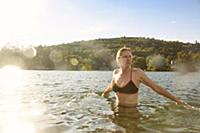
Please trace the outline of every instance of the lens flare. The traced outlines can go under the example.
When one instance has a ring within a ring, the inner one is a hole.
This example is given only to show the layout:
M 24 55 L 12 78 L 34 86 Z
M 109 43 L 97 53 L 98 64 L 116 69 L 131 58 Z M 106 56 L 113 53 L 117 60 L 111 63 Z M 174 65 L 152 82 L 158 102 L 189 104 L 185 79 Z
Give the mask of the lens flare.
M 165 66 L 166 62 L 164 57 L 160 55 L 157 55 L 152 58 L 152 63 L 154 66 L 158 68 L 163 68 L 161 67 Z
M 27 48 L 22 51 L 23 55 L 28 58 L 32 58 L 36 56 L 37 52 L 35 48 L 33 47 L 29 48 Z
M 71 57 L 70 62 L 73 66 L 77 66 L 79 63 L 78 59 L 74 58 L 72 58 Z
M 51 61 L 53 61 L 54 64 L 56 64 L 62 61 L 63 59 L 63 55 L 61 50 L 52 50 L 50 53 L 49 57 Z

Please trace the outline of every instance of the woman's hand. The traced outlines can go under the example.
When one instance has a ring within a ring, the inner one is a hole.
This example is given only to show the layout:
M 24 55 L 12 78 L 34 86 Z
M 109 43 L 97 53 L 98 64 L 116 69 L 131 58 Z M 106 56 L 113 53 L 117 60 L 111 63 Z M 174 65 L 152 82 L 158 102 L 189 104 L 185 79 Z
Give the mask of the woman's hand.
M 184 108 L 189 109 L 200 111 L 200 108 L 198 108 L 188 104 L 188 103 L 178 100 L 180 101 L 176 102 L 177 105 L 183 105 Z
M 104 97 L 105 97 L 105 93 L 104 92 L 100 95 Z
M 112 91 L 111 84 L 107 85 L 107 86 L 104 91 L 101 95 L 101 96 L 105 97 L 108 93 Z

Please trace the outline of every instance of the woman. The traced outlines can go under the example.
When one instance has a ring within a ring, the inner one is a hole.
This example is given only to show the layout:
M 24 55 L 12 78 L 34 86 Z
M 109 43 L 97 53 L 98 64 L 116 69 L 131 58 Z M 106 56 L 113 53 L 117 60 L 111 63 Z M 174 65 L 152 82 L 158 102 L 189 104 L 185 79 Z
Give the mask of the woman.
M 131 67 L 132 59 L 131 49 L 126 47 L 119 49 L 116 56 L 117 66 L 118 64 L 119 68 L 114 70 L 113 73 L 113 77 L 111 82 L 112 83 L 108 85 L 102 94 L 103 97 L 113 90 L 115 92 L 116 100 L 118 106 L 129 107 L 135 107 L 137 106 L 138 92 L 140 84 L 142 83 L 148 86 L 154 90 L 156 92 L 176 102 L 176 104 L 183 104 L 188 106 L 190 105 L 188 105 L 173 95 L 157 84 L 149 78 L 147 76 L 144 72 L 144 71 L 138 68 L 133 68 Z

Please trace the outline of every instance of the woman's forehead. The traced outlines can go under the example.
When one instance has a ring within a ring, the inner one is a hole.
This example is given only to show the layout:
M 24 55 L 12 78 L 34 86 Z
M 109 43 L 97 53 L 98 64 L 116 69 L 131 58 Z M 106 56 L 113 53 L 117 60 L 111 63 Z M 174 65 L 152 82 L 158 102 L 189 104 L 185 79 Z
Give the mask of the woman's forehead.
M 126 50 L 127 51 L 123 51 L 121 55 L 132 55 L 132 53 L 130 51 Z

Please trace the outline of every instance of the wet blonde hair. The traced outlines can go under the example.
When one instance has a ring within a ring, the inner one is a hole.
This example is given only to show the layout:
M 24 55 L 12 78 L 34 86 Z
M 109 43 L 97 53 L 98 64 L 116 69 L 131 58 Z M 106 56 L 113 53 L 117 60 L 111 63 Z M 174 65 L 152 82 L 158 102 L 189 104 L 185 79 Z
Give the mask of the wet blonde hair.
M 128 51 L 131 52 L 131 49 L 127 47 L 122 47 L 124 48 L 120 48 L 117 52 L 116 57 L 116 61 L 118 65 L 119 63 L 119 58 L 122 54 L 124 51 Z

